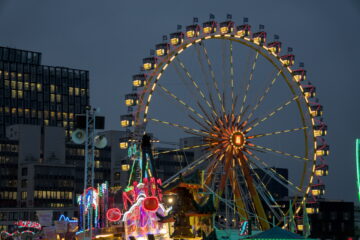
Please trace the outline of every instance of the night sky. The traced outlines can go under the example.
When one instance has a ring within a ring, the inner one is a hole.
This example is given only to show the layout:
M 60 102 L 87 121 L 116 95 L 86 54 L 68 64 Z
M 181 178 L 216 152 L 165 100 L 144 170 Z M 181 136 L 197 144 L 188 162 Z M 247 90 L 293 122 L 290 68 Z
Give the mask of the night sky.
M 360 113 L 358 105 L 360 101 L 360 66 L 359 62 L 360 50 L 358 43 L 360 36 L 360 2 L 356 0 L 316 0 L 291 1 L 283 0 L 239 0 L 235 1 L 196 0 L 168 1 L 162 0 L 151 1 L 95 0 L 23 0 L 0 0 L 0 45 L 9 47 L 42 52 L 42 61 L 44 65 L 62 66 L 90 70 L 91 104 L 100 107 L 101 111 L 107 118 L 107 129 L 120 129 L 119 116 L 127 112 L 123 103 L 124 95 L 131 90 L 131 76 L 138 72 L 143 57 L 149 56 L 149 50 L 162 40 L 162 35 L 176 31 L 177 24 L 190 25 L 193 17 L 198 17 L 200 23 L 207 20 L 211 12 L 219 22 L 226 18 L 226 14 L 231 13 L 235 22 L 241 22 L 244 16 L 249 18 L 249 23 L 255 26 L 264 23 L 265 29 L 280 35 L 281 41 L 292 47 L 297 60 L 304 62 L 312 83 L 317 86 L 317 95 L 324 106 L 324 118 L 329 127 L 327 140 L 331 147 L 329 160 L 330 174 L 325 180 L 327 187 L 327 198 L 339 200 L 356 201 L 355 138 L 360 136 Z

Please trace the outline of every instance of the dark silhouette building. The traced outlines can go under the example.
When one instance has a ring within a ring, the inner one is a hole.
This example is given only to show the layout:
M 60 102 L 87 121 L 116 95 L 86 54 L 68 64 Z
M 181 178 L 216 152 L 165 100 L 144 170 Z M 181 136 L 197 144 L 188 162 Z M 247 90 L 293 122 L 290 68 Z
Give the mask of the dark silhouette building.
M 319 202 L 319 213 L 310 215 L 311 233 L 310 237 L 314 238 L 325 239 L 347 240 L 353 238 L 355 234 L 354 213 L 354 203 L 352 202 L 322 200 L 321 200 Z

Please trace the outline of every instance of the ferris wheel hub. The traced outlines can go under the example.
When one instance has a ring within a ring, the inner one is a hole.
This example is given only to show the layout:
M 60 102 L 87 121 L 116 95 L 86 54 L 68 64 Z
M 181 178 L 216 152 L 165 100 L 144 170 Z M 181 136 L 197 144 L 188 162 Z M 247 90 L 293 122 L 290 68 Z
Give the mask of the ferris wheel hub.
M 239 131 L 236 131 L 232 133 L 229 140 L 230 140 L 231 145 L 236 148 L 239 149 L 243 148 L 245 144 L 245 136 L 243 132 Z

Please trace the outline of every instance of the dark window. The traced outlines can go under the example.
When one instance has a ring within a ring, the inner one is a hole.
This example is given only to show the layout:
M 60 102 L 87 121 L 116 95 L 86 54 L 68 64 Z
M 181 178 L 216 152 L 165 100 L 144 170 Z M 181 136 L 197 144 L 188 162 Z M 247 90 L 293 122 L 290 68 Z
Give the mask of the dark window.
M 26 168 L 22 168 L 22 176 L 27 176 L 28 172 L 27 170 L 29 169 Z

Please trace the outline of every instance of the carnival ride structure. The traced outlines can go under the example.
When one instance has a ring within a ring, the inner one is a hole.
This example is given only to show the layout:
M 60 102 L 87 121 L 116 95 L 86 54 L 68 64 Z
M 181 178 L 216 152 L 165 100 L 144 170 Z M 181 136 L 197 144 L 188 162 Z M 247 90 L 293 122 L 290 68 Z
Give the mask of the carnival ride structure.
M 303 212 L 310 214 L 318 212 L 317 199 L 325 193 L 325 186 L 320 177 L 328 175 L 328 166 L 325 160 L 329 153 L 329 146 L 326 141 L 327 127 L 323 120 L 323 107 L 316 96 L 316 88 L 309 80 L 303 64 L 295 68 L 295 56 L 291 47 L 285 50 L 277 35 L 271 40 L 263 25 L 259 25 L 258 31 L 248 24 L 248 19 L 244 17 L 244 22 L 238 25 L 232 20 L 232 16 L 228 15 L 226 21 L 218 23 L 212 14 L 209 19 L 200 26 L 197 18 L 183 30 L 179 24 L 177 31 L 167 36 L 163 36 L 163 42 L 158 44 L 143 61 L 140 73 L 133 75 L 132 85 L 133 91 L 125 96 L 125 103 L 128 108 L 128 114 L 121 116 L 121 127 L 127 128 L 129 135 L 121 140 L 120 149 L 130 148 L 134 153 L 130 157 L 132 163 L 128 192 L 135 191 L 137 186 L 134 182 L 142 182 L 144 178 L 158 180 L 154 174 L 154 157 L 171 152 L 198 151 L 202 155 L 177 174 L 162 184 L 163 188 L 196 170 L 204 170 L 204 198 L 207 198 L 205 192 L 214 194 L 216 206 L 221 215 L 221 201 L 232 212 L 231 219 L 227 219 L 226 227 L 235 222 L 251 221 L 254 228 L 261 230 L 269 229 L 272 221 L 285 228 L 295 223 L 301 232 Z M 199 137 L 199 143 L 195 145 L 183 144 L 177 149 L 153 152 L 149 144 L 140 147 L 144 134 L 154 133 L 160 142 L 167 139 L 192 136 Z M 280 199 L 270 191 L 264 176 L 268 177 L 285 188 L 292 200 L 288 210 L 281 209 Z M 289 168 L 290 176 L 281 175 L 275 168 Z M 134 197 L 131 204 L 137 204 Z

